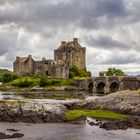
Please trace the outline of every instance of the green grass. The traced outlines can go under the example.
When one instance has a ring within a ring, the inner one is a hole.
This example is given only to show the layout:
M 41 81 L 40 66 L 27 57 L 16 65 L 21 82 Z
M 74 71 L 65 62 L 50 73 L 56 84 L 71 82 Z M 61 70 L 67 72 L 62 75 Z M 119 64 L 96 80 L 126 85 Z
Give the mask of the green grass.
M 84 80 L 88 78 L 89 77 L 80 77 L 76 76 L 72 78 L 75 80 Z
M 128 118 L 128 117 L 127 115 L 115 113 L 110 111 L 98 110 L 69 110 L 65 112 L 66 117 L 68 121 L 70 121 L 77 120 L 79 117 L 83 115 L 84 116 L 90 117 L 93 118 L 98 118 L 109 119 L 113 119 L 120 120 Z
M 8 83 L 4 83 L 1 85 L 0 86 L 1 87 L 8 86 L 12 86 L 22 88 L 24 88 L 38 86 L 43 87 L 47 89 L 48 88 L 54 88 L 55 90 L 55 87 L 68 86 L 76 86 L 76 82 L 74 80 L 64 79 L 52 79 L 45 77 L 39 77 L 31 76 L 27 76 L 25 77 L 20 77 Z
M 55 87 L 62 86 L 75 86 L 76 84 L 74 80 L 64 79 L 47 79 L 49 78 L 42 77 L 40 80 L 40 84 L 39 82 L 40 87 L 48 87 L 52 86 L 54 87 L 57 86 Z
M 9 83 L 10 85 L 20 87 L 30 87 L 35 86 L 39 84 L 39 78 L 29 77 L 21 77 Z

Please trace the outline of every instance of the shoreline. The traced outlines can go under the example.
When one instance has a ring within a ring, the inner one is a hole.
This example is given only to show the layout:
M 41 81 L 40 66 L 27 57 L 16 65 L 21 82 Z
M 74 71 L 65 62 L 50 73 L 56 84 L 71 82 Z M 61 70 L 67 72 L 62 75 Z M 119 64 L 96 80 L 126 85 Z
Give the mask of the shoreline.
M 109 121 L 104 123 L 104 127 L 102 123 L 102 127 L 106 129 L 111 129 L 111 125 L 113 130 L 114 129 L 122 129 L 130 127 L 134 128 L 136 124 L 140 126 L 140 97 L 139 93 L 136 91 L 130 91 L 126 90 L 128 91 L 123 91 L 107 95 L 102 97 L 98 97 L 94 99 L 88 99 L 68 102 L 56 103 L 48 104 L 50 103 L 43 103 L 35 101 L 33 103 L 33 101 L 29 99 L 27 103 L 26 100 L 19 101 L 21 100 L 1 100 L 0 103 L 0 121 L 15 122 L 43 123 L 47 123 L 51 122 L 56 123 L 67 122 L 67 117 L 66 119 L 65 112 L 68 110 L 74 110 L 78 109 L 87 110 L 92 110 L 99 109 L 104 110 L 111 111 L 123 114 L 128 114 L 129 118 L 125 120 L 117 121 Z M 121 126 L 118 125 L 121 123 Z M 110 128 L 107 127 L 110 126 Z

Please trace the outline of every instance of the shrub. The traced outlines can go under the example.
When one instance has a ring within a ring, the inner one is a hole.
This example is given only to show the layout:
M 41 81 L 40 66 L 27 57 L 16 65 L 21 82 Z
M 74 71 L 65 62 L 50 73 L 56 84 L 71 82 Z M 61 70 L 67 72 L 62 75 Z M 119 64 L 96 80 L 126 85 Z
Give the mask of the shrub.
M 41 77 L 40 80 L 40 84 L 39 82 L 40 87 L 49 86 L 59 85 L 60 81 L 55 79 L 49 79 L 46 77 Z
M 13 86 L 24 87 L 28 87 L 32 85 L 33 83 L 34 82 L 27 80 L 29 79 L 24 78 L 26 79 L 19 79 L 13 82 L 12 84 Z
M 7 83 L 12 81 L 18 78 L 17 77 L 17 76 L 11 73 L 7 72 L 8 73 L 4 73 L 1 78 L 2 82 L 3 83 Z
M 11 82 L 10 84 L 14 86 L 21 87 L 26 87 L 35 86 L 39 84 L 39 79 L 38 78 L 28 77 L 21 77 Z
M 99 72 L 99 76 L 126 76 L 126 74 L 120 69 L 112 68 L 108 68 L 108 70 L 106 71 L 101 71 Z
M 39 82 L 40 87 L 51 86 L 74 86 L 75 84 L 76 83 L 72 80 L 64 79 L 48 79 L 47 77 L 43 77 L 41 78 L 40 79 L 40 84 Z
M 85 69 L 80 69 L 75 65 L 74 65 L 70 68 L 69 73 L 69 78 L 82 77 L 86 77 L 84 78 L 88 77 L 91 77 L 91 73 Z

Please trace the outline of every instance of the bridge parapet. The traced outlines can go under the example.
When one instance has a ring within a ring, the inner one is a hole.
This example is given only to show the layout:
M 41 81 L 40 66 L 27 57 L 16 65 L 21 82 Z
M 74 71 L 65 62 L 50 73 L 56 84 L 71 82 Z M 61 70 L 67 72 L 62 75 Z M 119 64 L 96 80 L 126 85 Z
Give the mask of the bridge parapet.
M 108 77 L 95 77 L 89 78 L 83 81 L 84 82 L 80 85 L 84 88 L 83 89 L 90 91 L 94 93 L 101 94 L 105 94 L 112 93 L 118 91 L 130 89 L 131 90 L 138 90 L 136 89 L 140 88 L 140 77 L 134 77 L 130 76 L 120 77 L 110 76 L 112 77 L 106 76 Z

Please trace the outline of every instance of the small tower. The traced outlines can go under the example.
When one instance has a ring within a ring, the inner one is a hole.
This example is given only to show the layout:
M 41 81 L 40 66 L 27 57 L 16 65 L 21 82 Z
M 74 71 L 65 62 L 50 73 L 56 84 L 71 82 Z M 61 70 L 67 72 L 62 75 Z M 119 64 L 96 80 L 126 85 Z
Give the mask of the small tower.
M 63 41 L 62 41 L 60 46 L 55 50 L 54 51 L 54 57 L 56 61 L 61 60 L 63 60 L 68 66 L 69 67 L 70 67 L 75 64 L 75 66 L 76 64 L 78 68 L 85 69 L 86 67 L 86 61 L 85 63 L 86 55 L 86 48 L 81 46 L 78 41 L 78 38 L 73 38 L 73 41 L 65 43 L 67 42 Z

